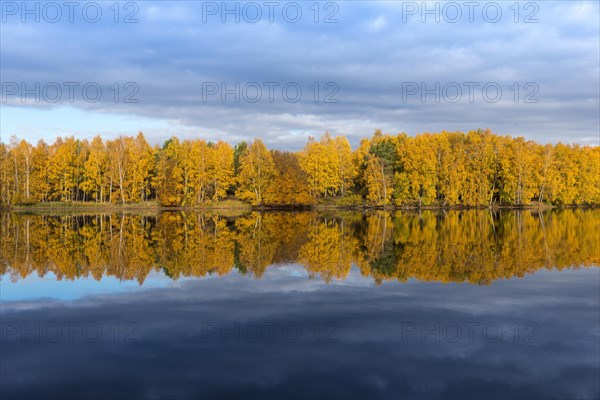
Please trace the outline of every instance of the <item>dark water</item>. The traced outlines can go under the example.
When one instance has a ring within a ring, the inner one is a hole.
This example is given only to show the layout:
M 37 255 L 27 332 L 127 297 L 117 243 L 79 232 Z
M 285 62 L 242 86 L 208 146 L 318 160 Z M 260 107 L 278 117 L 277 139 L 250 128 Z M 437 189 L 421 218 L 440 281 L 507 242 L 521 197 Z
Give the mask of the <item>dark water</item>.
M 0 398 L 437 398 L 600 398 L 600 210 L 558 210 L 554 211 L 464 211 L 409 213 L 275 213 L 228 216 L 175 213 L 155 215 L 0 215 L 1 316 Z

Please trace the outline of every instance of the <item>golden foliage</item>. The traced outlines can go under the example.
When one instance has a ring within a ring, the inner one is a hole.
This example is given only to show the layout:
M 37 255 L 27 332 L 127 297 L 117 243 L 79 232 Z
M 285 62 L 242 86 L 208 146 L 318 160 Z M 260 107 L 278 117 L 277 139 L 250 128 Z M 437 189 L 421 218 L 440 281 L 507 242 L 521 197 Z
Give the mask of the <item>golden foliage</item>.
M 276 173 L 275 166 L 271 153 L 267 150 L 263 143 L 260 139 L 256 139 L 253 143 L 244 150 L 240 157 L 240 163 L 238 180 L 239 186 L 236 192 L 237 197 L 243 200 L 249 201 L 252 205 L 262 205 L 265 201 L 264 197 L 268 188 L 272 183 Z
M 324 134 L 318 141 L 311 137 L 302 151 L 296 153 L 269 151 L 259 138 L 247 147 L 244 141 L 234 148 L 222 141 L 187 140 L 182 142 L 175 137 L 166 141 L 162 147 L 152 147 L 141 132 L 135 137 L 120 137 L 104 142 L 98 135 L 89 142 L 72 137 L 58 138 L 51 146 L 42 141 L 34 145 L 13 136 L 8 144 L 0 143 L 0 206 L 46 202 L 142 203 L 154 199 L 166 206 L 204 206 L 232 196 L 255 205 L 309 205 L 332 196 L 342 197 L 341 201 L 359 196 L 370 206 L 458 206 L 527 205 L 533 202 L 543 202 L 561 206 L 600 204 L 600 148 L 567 144 L 543 145 L 519 137 L 499 136 L 486 129 L 466 133 L 457 132 L 425 133 L 412 137 L 402 133 L 395 136 L 376 131 L 370 139 L 363 139 L 354 153 L 346 137 Z

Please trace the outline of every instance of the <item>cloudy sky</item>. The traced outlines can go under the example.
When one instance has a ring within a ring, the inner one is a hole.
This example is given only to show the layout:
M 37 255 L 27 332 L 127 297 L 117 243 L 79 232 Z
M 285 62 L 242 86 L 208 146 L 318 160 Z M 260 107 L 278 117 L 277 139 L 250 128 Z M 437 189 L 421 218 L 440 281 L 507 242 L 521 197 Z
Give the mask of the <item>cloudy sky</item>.
M 1 1 L 1 136 L 5 143 L 12 134 L 33 141 L 68 135 L 89 138 L 99 134 L 106 138 L 143 131 L 152 143 L 160 143 L 172 135 L 187 138 L 224 139 L 232 143 L 261 136 L 270 147 L 294 150 L 301 148 L 309 135 L 319 135 L 325 131 L 348 136 L 353 146 L 374 131 L 418 133 L 489 128 L 500 134 L 520 135 L 542 142 L 569 142 L 599 144 L 600 8 L 597 1 L 479 2 L 322 1 L 262 2 L 139 1 L 135 2 L 76 2 L 72 7 L 61 3 Z

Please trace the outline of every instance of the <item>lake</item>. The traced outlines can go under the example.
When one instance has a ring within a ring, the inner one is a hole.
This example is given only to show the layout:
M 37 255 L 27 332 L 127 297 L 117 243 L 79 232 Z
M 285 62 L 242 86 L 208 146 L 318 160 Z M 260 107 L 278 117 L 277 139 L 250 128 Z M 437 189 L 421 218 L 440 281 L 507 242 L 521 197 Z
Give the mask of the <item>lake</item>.
M 554 209 L 550 210 L 472 210 L 284 212 L 253 212 L 241 215 L 182 212 L 142 213 L 0 213 L 0 315 L 1 319 L 0 394 L 2 398 L 281 398 L 495 398 L 594 399 L 600 396 L 600 209 Z

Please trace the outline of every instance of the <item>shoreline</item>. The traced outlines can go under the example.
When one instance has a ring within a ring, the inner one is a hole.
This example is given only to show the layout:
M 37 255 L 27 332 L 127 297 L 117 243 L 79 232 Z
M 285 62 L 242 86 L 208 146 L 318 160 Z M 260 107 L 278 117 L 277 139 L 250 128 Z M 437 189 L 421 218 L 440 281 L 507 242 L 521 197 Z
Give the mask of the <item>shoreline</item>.
M 183 212 L 209 212 L 213 211 L 232 212 L 250 212 L 254 211 L 267 212 L 338 211 L 390 211 L 449 210 L 532 210 L 567 209 L 591 209 L 600 208 L 600 205 L 574 205 L 560 206 L 536 203 L 527 205 L 503 205 L 481 206 L 444 206 L 438 205 L 420 206 L 381 206 L 321 204 L 309 205 L 272 205 L 254 206 L 236 201 L 227 203 L 202 206 L 162 206 L 157 203 L 131 204 L 83 203 L 37 203 L 29 205 L 16 205 L 5 207 L 0 207 L 1 212 L 29 212 L 72 211 L 78 212 L 83 211 L 116 212 L 168 212 L 172 211 Z

